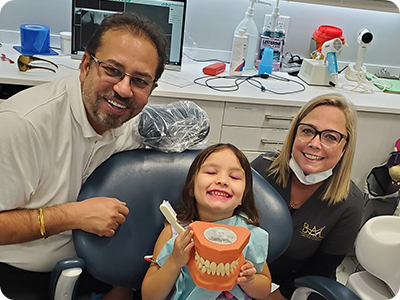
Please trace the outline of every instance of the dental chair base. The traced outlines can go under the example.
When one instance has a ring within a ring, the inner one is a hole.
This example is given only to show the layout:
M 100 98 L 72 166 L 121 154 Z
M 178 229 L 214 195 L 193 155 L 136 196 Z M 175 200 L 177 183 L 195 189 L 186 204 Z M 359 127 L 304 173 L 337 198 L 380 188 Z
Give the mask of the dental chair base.
M 385 300 L 392 299 L 394 296 L 389 290 L 388 286 L 384 282 L 377 278 L 372 275 L 366 271 L 363 271 L 352 274 L 349 278 L 346 287 L 347 287 L 356 293 L 361 299 L 366 300 Z
M 323 277 L 317 276 L 305 276 L 295 280 L 295 285 L 297 288 L 293 294 L 291 300 L 306 300 L 311 293 L 316 293 L 322 296 L 328 300 L 361 300 L 358 296 L 349 289 L 343 285 L 336 281 L 330 278 Z
M 359 232 L 355 244 L 355 253 L 358 261 L 365 271 L 355 273 L 349 276 L 346 286 L 351 289 L 364 300 L 384 300 L 393 298 L 400 290 L 400 261 L 398 257 L 400 250 L 400 217 L 389 215 L 384 215 L 371 218 L 364 225 Z

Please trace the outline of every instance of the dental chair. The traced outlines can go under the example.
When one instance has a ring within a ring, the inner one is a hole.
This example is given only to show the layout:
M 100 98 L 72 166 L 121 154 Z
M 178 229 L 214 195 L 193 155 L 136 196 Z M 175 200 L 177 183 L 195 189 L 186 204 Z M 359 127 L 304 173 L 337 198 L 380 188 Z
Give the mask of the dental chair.
M 346 286 L 357 294 L 362 300 L 385 300 L 393 298 L 400 291 L 400 261 L 399 257 L 400 251 L 400 216 L 385 215 L 374 217 L 368 220 L 361 229 L 357 237 L 355 251 L 358 262 L 365 270 L 351 274 L 348 279 Z
M 399 257 L 400 249 L 400 217 L 391 215 L 375 216 L 368 220 L 363 226 L 357 236 L 355 244 L 355 251 L 356 257 L 360 265 L 364 270 L 355 272 L 349 276 L 345 288 L 339 283 L 327 278 L 318 277 L 306 278 L 308 277 L 299 278 L 295 283 L 297 288 L 291 299 L 302 300 L 307 299 L 304 294 L 310 292 L 309 288 L 314 291 L 323 291 L 322 295 L 329 299 L 339 299 L 386 300 L 396 297 L 399 293 L 400 289 L 400 261 Z M 355 294 L 359 298 L 353 298 Z
M 173 207 L 176 207 L 190 164 L 199 152 L 188 150 L 181 153 L 166 153 L 148 149 L 142 149 L 123 152 L 114 155 L 97 168 L 86 181 L 80 193 L 78 201 L 93 197 L 101 196 L 114 197 L 127 203 L 130 212 L 125 221 L 118 229 L 112 238 L 102 237 L 78 230 L 73 232 L 73 237 L 78 258 L 62 261 L 58 263 L 53 274 L 53 282 L 50 299 L 63 300 L 73 299 L 75 283 L 84 267 L 94 277 L 109 284 L 139 289 L 149 264 L 143 257 L 152 253 L 155 242 L 164 225 L 164 217 L 158 207 L 164 199 L 170 201 Z M 260 226 L 269 232 L 269 246 L 268 262 L 272 262 L 284 252 L 290 241 L 292 233 L 291 218 L 285 203 L 278 193 L 257 172 L 253 170 L 253 187 L 256 203 L 260 217 Z M 332 280 L 326 284 L 321 284 L 321 277 L 308 277 L 297 283 L 303 288 L 298 297 L 303 297 L 313 291 L 328 295 L 327 300 L 361 300 L 343 286 Z M 332 286 L 338 287 L 344 293 L 332 297 Z
M 182 189 L 191 163 L 199 151 L 187 150 L 181 153 L 166 153 L 148 149 L 142 149 L 123 152 L 114 155 L 96 169 L 86 181 L 80 193 L 78 201 L 93 197 L 101 196 L 114 197 L 126 202 L 130 211 L 125 223 L 120 226 L 113 237 L 109 238 L 99 236 L 78 230 L 73 232 L 73 237 L 78 259 L 68 260 L 60 262 L 54 274 L 54 286 L 51 299 L 71 299 L 75 282 L 79 275 L 79 268 L 84 266 L 89 273 L 96 278 L 109 284 L 139 289 L 149 264 L 143 257 L 152 254 L 155 242 L 164 225 L 164 217 L 158 208 L 164 199 L 170 201 L 172 206 L 176 207 Z M 269 232 L 270 244 L 268 260 L 272 261 L 282 254 L 290 241 L 292 232 L 290 215 L 281 197 L 257 172 L 253 171 L 253 184 L 257 205 L 260 212 L 260 225 Z

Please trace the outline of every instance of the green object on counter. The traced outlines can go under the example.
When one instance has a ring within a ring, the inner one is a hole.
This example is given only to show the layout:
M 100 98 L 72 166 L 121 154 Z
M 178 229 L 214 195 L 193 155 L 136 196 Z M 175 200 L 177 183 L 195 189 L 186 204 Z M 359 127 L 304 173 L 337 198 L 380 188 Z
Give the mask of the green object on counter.
M 388 85 L 392 84 L 388 87 L 383 91 L 385 92 L 396 93 L 400 93 L 400 80 L 393 79 L 389 79 L 379 78 L 378 79 L 383 81 Z M 374 85 L 378 87 L 379 89 L 383 90 L 384 88 L 384 86 L 377 81 L 378 82 L 374 82 Z M 372 80 L 374 78 L 369 74 L 367 74 L 366 77 L 368 80 Z

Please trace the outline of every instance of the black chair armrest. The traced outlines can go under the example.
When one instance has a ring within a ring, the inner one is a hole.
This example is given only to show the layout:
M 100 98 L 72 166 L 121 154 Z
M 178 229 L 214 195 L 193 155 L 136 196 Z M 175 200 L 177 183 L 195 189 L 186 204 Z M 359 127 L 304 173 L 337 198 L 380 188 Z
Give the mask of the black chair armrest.
M 294 293 L 291 299 L 294 300 L 303 300 L 307 299 L 308 295 L 313 292 L 317 293 L 324 297 L 328 300 L 363 300 L 356 295 L 356 294 L 346 287 L 340 283 L 330 278 L 319 276 L 306 276 L 296 279 L 294 283 L 297 288 Z
M 82 272 L 85 267 L 85 262 L 80 258 L 75 258 L 73 259 L 67 259 L 59 261 L 55 266 L 52 272 L 50 281 L 49 292 L 49 299 L 61 299 L 61 298 L 57 298 L 57 295 L 62 295 L 62 298 L 66 300 L 73 299 L 75 288 L 75 284 L 79 276 Z

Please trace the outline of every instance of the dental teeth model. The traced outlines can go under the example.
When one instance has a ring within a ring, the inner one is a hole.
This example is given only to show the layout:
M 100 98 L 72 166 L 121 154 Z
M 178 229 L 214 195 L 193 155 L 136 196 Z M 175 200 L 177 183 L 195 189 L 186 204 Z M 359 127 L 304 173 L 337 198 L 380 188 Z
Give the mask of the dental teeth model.
M 187 265 L 195 284 L 205 289 L 220 291 L 228 290 L 232 289 L 235 284 L 240 271 L 240 267 L 246 262 L 242 252 L 249 240 L 250 236 L 250 232 L 247 228 L 235 226 L 196 221 L 192 223 L 193 229 L 193 237 L 195 245 L 195 250 Z
M 204 258 L 200 257 L 196 250 L 195 255 L 195 259 L 197 263 L 198 267 L 198 269 L 203 273 L 211 274 L 213 275 L 222 276 L 227 275 L 228 277 L 230 273 L 232 273 L 238 264 L 238 260 L 232 261 L 230 264 L 229 262 L 225 263 L 226 264 L 222 263 L 217 264 L 216 262 L 211 262 L 207 259 L 208 260 L 204 260 Z

